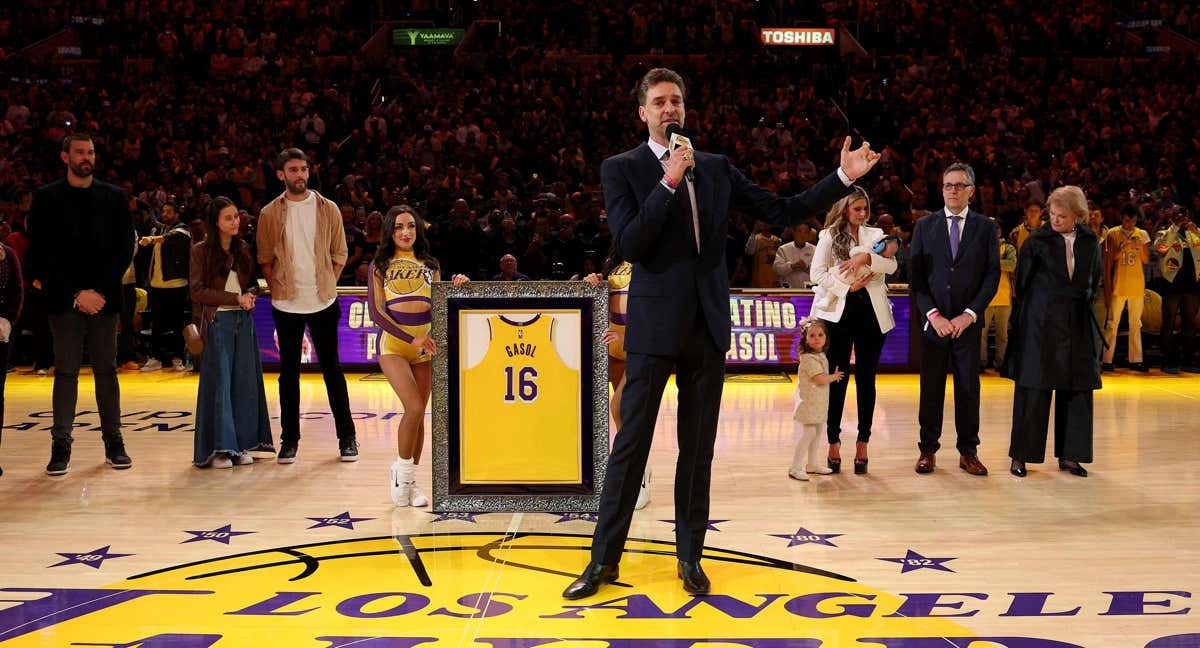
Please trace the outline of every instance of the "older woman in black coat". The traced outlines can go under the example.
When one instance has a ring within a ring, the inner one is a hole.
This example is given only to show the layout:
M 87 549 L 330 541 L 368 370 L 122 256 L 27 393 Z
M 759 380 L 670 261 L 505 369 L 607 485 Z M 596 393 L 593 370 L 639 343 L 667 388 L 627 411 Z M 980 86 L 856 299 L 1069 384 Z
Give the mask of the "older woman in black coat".
M 1055 403 L 1055 455 L 1059 460 L 1059 468 L 1084 478 L 1088 471 L 1079 464 L 1092 462 L 1093 414 L 1093 392 L 1101 387 L 1100 371 L 1101 335 L 1090 305 L 1100 286 L 1102 262 L 1098 236 L 1085 225 L 1089 207 L 1082 189 L 1068 185 L 1055 190 L 1048 199 L 1050 222 L 1031 234 L 1020 251 L 1016 272 L 1013 317 L 1014 326 L 1005 375 L 1015 380 L 1015 386 L 1010 451 L 1012 475 L 1026 476 L 1026 463 L 1044 462 L 1052 392 Z

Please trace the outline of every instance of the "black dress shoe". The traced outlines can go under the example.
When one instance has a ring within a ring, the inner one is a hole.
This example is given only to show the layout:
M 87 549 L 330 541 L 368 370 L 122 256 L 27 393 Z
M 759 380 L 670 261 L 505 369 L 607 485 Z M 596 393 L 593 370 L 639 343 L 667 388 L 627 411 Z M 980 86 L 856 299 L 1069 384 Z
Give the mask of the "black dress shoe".
M 678 577 L 683 581 L 683 586 L 686 591 L 693 594 L 703 595 L 708 594 L 711 588 L 711 582 L 705 574 L 700 565 L 699 561 L 691 562 L 679 561 L 677 568 Z
M 1011 464 L 1010 471 L 1012 475 L 1023 478 L 1027 476 L 1027 470 L 1024 462 L 1014 460 Z
M 1060 470 L 1065 470 L 1078 477 L 1088 477 L 1088 472 L 1086 469 L 1076 462 L 1070 462 L 1063 460 L 1059 460 L 1059 466 Z
M 567 599 L 573 600 L 592 596 L 597 592 L 601 584 L 614 582 L 619 576 L 619 565 L 605 565 L 597 563 L 589 563 L 584 572 L 563 591 L 562 596 Z

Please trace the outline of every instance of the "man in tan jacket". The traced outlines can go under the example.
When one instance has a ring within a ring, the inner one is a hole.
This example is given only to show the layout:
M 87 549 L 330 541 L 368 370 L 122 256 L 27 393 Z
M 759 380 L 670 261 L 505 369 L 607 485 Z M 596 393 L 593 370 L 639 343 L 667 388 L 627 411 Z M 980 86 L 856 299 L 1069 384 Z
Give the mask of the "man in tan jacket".
M 281 444 L 277 459 L 282 465 L 295 462 L 299 438 L 299 375 L 305 328 L 309 331 L 321 368 L 335 422 L 341 461 L 358 461 L 356 431 L 351 415 L 346 381 L 339 362 L 337 333 L 340 319 L 336 282 L 347 260 L 347 247 L 339 206 L 307 187 L 309 169 L 307 157 L 300 149 L 288 148 L 277 159 L 277 177 L 286 184 L 284 193 L 267 204 L 260 213 L 257 234 L 258 261 L 269 286 L 280 356 L 279 390 L 281 430 Z

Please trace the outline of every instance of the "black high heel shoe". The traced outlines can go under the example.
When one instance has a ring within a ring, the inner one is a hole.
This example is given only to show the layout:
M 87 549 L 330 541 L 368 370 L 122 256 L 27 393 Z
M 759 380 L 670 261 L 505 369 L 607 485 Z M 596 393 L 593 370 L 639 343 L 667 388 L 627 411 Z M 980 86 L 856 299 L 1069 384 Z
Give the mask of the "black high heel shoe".
M 840 457 L 838 458 L 827 457 L 827 464 L 831 471 L 831 474 L 836 474 L 840 473 L 841 461 Z M 840 449 L 840 443 L 836 444 L 831 444 L 831 447 L 836 446 Z
M 1010 467 L 1010 472 L 1015 476 L 1023 478 L 1027 476 L 1027 470 L 1024 462 L 1013 460 Z
M 867 473 L 867 465 L 869 460 L 865 457 L 861 458 L 856 457 L 853 462 L 854 470 L 854 474 L 860 475 Z M 860 448 L 856 447 L 856 455 Z M 862 443 L 863 447 L 865 448 L 865 443 Z
M 1060 470 L 1065 470 L 1078 477 L 1088 477 L 1088 471 L 1077 462 L 1070 462 L 1059 459 L 1059 466 Z

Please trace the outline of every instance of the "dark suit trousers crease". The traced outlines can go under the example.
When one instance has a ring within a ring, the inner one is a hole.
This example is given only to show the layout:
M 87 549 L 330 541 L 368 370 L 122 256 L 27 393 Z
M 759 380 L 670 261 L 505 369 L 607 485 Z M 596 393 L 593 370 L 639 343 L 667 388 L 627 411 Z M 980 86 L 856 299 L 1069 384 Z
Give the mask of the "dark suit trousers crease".
M 698 561 L 701 557 L 708 522 L 711 467 L 724 375 L 724 355 L 712 342 L 701 311 L 697 309 L 687 339 L 696 343 L 686 345 L 675 357 L 629 353 L 626 363 L 626 383 L 621 404 L 623 422 L 615 437 L 609 461 L 592 548 L 592 562 L 611 565 L 619 563 L 630 527 L 640 483 L 647 461 L 663 391 L 672 370 L 676 371 L 678 389 L 678 455 L 674 490 L 677 552 L 680 561 Z
M 921 334 L 920 402 L 919 409 L 920 438 L 919 449 L 923 452 L 938 452 L 943 424 L 947 371 L 952 371 L 954 390 L 954 417 L 957 436 L 956 447 L 961 455 L 975 456 L 980 442 L 979 437 L 980 382 L 979 377 L 980 360 L 979 353 L 981 326 L 977 323 L 972 325 L 958 338 L 933 342 L 926 333 Z
M 831 372 L 841 370 L 847 375 L 845 379 L 830 384 L 827 430 L 829 443 L 834 444 L 840 443 L 841 423 L 850 375 L 849 366 L 852 349 L 855 355 L 854 373 L 858 421 L 857 441 L 865 443 L 870 441 L 876 397 L 876 377 L 881 353 L 886 336 L 880 329 L 868 292 L 863 289 L 849 294 L 839 323 L 825 321 L 829 332 L 829 351 L 827 355 Z
M 1082 391 L 1038 389 L 1017 386 L 1014 392 L 1012 424 L 1009 455 L 1012 459 L 1028 463 L 1043 463 L 1045 456 L 1052 393 L 1054 402 L 1055 436 L 1054 454 L 1057 458 L 1085 463 L 1093 461 L 1093 403 L 1094 393 L 1091 389 Z

